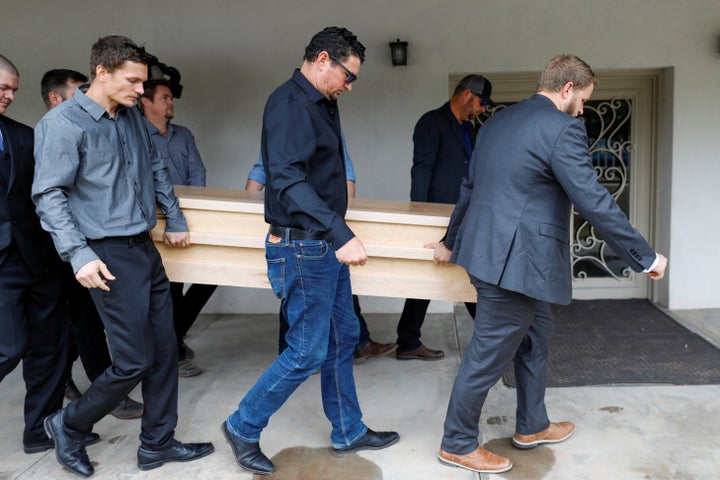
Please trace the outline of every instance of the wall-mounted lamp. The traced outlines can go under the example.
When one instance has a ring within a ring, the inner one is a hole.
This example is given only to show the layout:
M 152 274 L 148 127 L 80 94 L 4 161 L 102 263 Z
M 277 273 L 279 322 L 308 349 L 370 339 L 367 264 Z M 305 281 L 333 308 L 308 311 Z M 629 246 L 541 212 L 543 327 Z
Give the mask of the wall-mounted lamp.
M 399 38 L 394 42 L 389 43 L 391 51 L 392 66 L 400 66 L 407 65 L 407 52 L 408 42 L 404 42 L 399 40 Z

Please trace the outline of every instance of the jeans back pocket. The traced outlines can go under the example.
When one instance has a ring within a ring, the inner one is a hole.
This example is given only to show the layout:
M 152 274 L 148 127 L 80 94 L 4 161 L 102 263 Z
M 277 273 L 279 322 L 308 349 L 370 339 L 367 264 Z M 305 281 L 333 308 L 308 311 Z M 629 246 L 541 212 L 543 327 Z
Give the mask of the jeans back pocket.
M 284 258 L 273 258 L 275 259 L 266 258 L 267 261 L 268 271 L 267 275 L 273 292 L 277 298 L 282 299 L 285 297 L 285 267 L 286 263 Z

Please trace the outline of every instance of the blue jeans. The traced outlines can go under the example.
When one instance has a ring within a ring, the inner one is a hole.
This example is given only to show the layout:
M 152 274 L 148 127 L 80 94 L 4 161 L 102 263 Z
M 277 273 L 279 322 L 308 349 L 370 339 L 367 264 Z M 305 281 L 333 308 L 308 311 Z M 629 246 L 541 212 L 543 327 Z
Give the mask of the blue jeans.
M 266 237 L 266 256 L 269 278 L 274 294 L 282 300 L 282 313 L 290 325 L 286 337 L 288 347 L 278 356 L 241 401 L 237 410 L 228 417 L 228 429 L 245 442 L 257 442 L 270 417 L 280 408 L 301 383 L 321 367 L 321 390 L 324 413 L 332 424 L 331 443 L 337 448 L 349 446 L 366 433 L 367 428 L 362 421 L 353 374 L 353 353 L 358 340 L 359 329 L 353 306 L 348 267 L 338 261 L 332 248 L 323 240 L 291 240 L 284 238 L 277 243 L 270 243 Z
M 353 301 L 354 311 L 357 317 L 359 324 L 359 339 L 356 347 L 356 351 L 364 347 L 372 341 L 366 322 L 361 312 L 361 308 L 359 304 L 359 300 L 357 295 L 352 295 Z M 284 317 L 282 305 L 281 306 L 279 316 L 279 321 L 280 325 L 278 343 L 278 353 L 280 353 L 287 348 L 287 343 L 285 339 L 285 336 L 289 328 L 288 324 Z

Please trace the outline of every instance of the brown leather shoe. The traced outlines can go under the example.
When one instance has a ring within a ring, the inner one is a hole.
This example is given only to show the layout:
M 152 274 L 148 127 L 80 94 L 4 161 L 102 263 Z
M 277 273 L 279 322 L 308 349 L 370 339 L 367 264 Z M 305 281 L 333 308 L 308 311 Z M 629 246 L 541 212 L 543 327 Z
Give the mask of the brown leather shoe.
M 70 376 L 66 381 L 64 393 L 64 397 L 69 401 L 73 401 L 79 399 L 82 395 L 78 388 L 74 383 L 73 379 Z
M 513 465 L 509 459 L 500 456 L 488 451 L 479 446 L 478 449 L 469 453 L 463 455 L 459 455 L 446 452 L 441 449 L 438 455 L 439 460 L 445 464 L 463 468 L 480 473 L 500 473 L 505 472 L 511 469 Z
M 570 422 L 561 422 L 557 423 L 551 423 L 548 428 L 535 434 L 527 435 L 523 435 L 515 433 L 512 439 L 513 446 L 522 449 L 530 449 L 545 443 L 556 443 L 564 441 L 572 435 L 575 429 L 575 425 Z
M 144 407 L 143 403 L 138 402 L 127 396 L 120 401 L 120 403 L 109 413 L 119 419 L 132 419 L 141 417 L 144 412 Z
M 365 357 L 366 358 L 378 357 L 387 355 L 393 352 L 397 349 L 398 345 L 396 343 L 382 344 L 374 341 L 370 341 L 363 347 L 357 350 L 355 354 L 355 358 Z
M 445 354 L 442 350 L 435 350 L 427 348 L 425 345 L 421 345 L 421 346 L 413 350 L 405 352 L 397 351 L 396 356 L 397 360 L 420 360 L 429 361 L 438 360 L 444 358 Z

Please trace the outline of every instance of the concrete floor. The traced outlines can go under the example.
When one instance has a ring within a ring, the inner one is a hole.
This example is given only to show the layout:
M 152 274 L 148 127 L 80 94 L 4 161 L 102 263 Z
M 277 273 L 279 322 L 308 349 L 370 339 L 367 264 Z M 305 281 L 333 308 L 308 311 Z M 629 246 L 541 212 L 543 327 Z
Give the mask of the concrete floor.
M 446 350 L 447 357 L 439 362 L 397 361 L 393 357 L 374 359 L 354 369 L 365 422 L 373 429 L 398 430 L 402 440 L 386 450 L 362 452 L 338 459 L 329 452 L 329 425 L 321 409 L 318 375 L 312 376 L 271 420 L 260 443 L 279 469 L 266 480 L 454 480 L 489 479 L 614 480 L 717 479 L 720 466 L 720 386 L 694 386 L 638 385 L 548 389 L 547 402 L 552 420 L 571 420 L 578 426 L 574 437 L 563 443 L 523 452 L 512 447 L 509 441 L 514 429 L 515 392 L 499 383 L 490 393 L 480 424 L 485 448 L 510 458 L 516 466 L 504 475 L 478 475 L 465 470 L 441 465 L 436 458 L 449 391 L 460 360 L 460 351 L 473 329 L 465 309 L 457 309 L 455 314 L 430 314 L 423 331 L 425 344 Z M 87 448 L 98 479 L 221 479 L 254 478 L 238 467 L 218 427 L 273 358 L 276 350 L 277 318 L 271 315 L 203 315 L 194 327 L 188 342 L 197 352 L 196 362 L 206 371 L 201 376 L 180 379 L 178 440 L 187 441 L 213 441 L 216 453 L 195 462 L 167 465 L 149 472 L 140 472 L 135 464 L 140 420 L 119 420 L 108 416 L 95 426 L 103 441 Z M 0 479 L 78 479 L 57 465 L 52 451 L 30 455 L 23 454 L 21 440 L 24 387 L 19 368 L 0 384 Z M 690 328 L 719 345 L 720 339 L 720 310 L 669 312 Z M 367 315 L 374 340 L 393 341 L 397 315 Z M 86 385 L 84 374 L 76 369 L 75 378 L 82 390 Z

